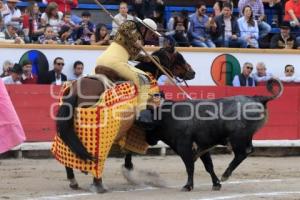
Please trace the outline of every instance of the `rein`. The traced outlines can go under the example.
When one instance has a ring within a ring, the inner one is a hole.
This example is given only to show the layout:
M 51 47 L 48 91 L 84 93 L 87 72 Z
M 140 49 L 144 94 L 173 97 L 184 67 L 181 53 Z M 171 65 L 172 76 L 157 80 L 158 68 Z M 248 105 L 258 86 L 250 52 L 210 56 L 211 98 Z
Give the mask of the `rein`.
M 165 70 L 169 75 L 169 77 L 170 75 L 173 79 L 175 76 L 171 70 L 166 67 L 162 65 Z M 159 59 L 158 56 L 156 56 L 152 55 L 153 58 L 160 64 L 161 64 Z M 156 80 L 158 77 L 158 75 L 160 71 L 158 68 L 155 73 Z

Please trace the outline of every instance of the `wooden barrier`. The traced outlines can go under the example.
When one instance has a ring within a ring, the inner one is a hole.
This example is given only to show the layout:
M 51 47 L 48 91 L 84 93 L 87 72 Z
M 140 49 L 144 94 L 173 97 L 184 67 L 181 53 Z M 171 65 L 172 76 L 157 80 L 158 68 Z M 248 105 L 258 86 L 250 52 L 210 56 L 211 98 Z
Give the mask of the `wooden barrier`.
M 250 62 L 255 65 L 259 62 L 264 62 L 267 68 L 267 72 L 272 74 L 277 77 L 281 77 L 284 76 L 284 66 L 291 64 L 295 66 L 295 76 L 300 78 L 300 70 L 298 70 L 299 62 L 298 63 L 300 50 L 248 49 L 216 48 L 202 48 L 178 47 L 177 50 L 182 53 L 187 62 L 188 62 L 196 72 L 195 79 L 188 81 L 188 84 L 197 86 L 207 85 L 212 86 L 218 83 L 224 84 L 222 80 L 226 77 L 226 83 L 230 83 L 233 76 L 238 72 L 245 62 Z M 72 45 L 37 45 L 33 44 L 19 45 L 6 45 L 0 44 L 0 61 L 3 62 L 8 59 L 14 62 L 22 62 L 23 59 L 28 59 L 32 60 L 34 72 L 39 72 L 50 70 L 53 68 L 53 62 L 56 57 L 63 57 L 65 64 L 62 71 L 68 77 L 73 75 L 73 65 L 75 61 L 79 60 L 84 63 L 84 74 L 90 74 L 94 71 L 96 60 L 104 51 L 108 47 L 104 46 Z M 158 47 L 146 47 L 146 49 L 149 53 L 158 49 Z M 0 68 L 0 73 L 2 73 L 2 68 Z M 253 73 L 257 72 L 253 69 Z
M 58 101 L 56 97 L 61 89 L 57 86 L 41 85 L 7 85 L 8 92 L 19 116 L 27 137 L 27 142 L 39 142 L 52 141 L 55 134 L 55 125 L 53 120 L 51 117 L 51 113 L 55 113 L 55 105 Z M 272 101 L 268 104 L 269 112 L 269 120 L 265 126 L 255 135 L 255 139 L 260 140 L 295 140 L 300 139 L 300 86 L 293 86 L 285 87 L 284 93 L 279 99 Z M 204 86 L 193 86 L 186 89 L 193 98 L 205 99 L 208 98 L 217 98 L 235 95 L 269 95 L 263 85 L 255 88 L 240 88 L 226 87 Z M 174 86 L 165 86 L 161 88 L 165 91 L 167 99 L 179 100 L 185 98 Z

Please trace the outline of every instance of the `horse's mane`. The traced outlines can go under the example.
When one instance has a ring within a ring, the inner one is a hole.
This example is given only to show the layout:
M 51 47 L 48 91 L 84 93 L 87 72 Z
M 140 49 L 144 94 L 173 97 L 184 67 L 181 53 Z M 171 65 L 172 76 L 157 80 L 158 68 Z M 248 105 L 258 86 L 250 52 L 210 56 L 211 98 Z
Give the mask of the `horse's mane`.
M 152 55 L 155 59 L 158 58 L 158 62 L 164 67 L 168 69 L 170 69 L 171 68 L 173 63 L 171 63 L 170 59 L 167 54 L 171 54 L 175 52 L 175 49 L 172 47 L 165 47 L 167 48 L 162 48 L 152 53 Z M 152 62 L 141 62 L 135 66 L 137 68 L 141 70 L 146 72 L 150 72 L 152 75 L 156 75 L 157 69 L 156 65 Z M 159 74 L 157 75 L 161 75 L 161 71 L 159 69 Z M 156 78 L 158 78 L 157 76 Z

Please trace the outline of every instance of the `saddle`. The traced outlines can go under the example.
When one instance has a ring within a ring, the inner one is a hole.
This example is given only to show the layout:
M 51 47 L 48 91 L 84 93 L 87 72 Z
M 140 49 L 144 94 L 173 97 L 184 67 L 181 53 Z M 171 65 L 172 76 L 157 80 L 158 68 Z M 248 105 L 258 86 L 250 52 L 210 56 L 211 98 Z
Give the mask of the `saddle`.
M 95 73 L 104 75 L 108 78 L 114 83 L 122 81 L 130 81 L 125 79 L 125 78 L 118 74 L 118 72 L 110 68 L 106 67 L 107 66 L 98 65 L 95 69 Z M 138 73 L 140 80 L 142 80 L 142 83 L 146 84 L 150 84 L 152 80 L 151 79 L 153 78 L 149 77 L 148 77 L 144 74 Z
M 134 123 L 128 131 L 120 134 L 117 136 L 115 141 L 122 149 L 129 150 L 136 153 L 145 154 L 147 149 L 148 149 L 148 145 L 146 137 L 146 132 L 144 132 L 147 131 L 143 125 L 142 128 L 140 123 Z M 158 98 L 158 93 L 160 97 L 160 91 L 156 80 L 152 74 L 150 73 L 143 74 L 138 72 L 137 70 L 140 80 L 140 82 L 144 84 L 150 85 L 150 94 L 148 95 L 152 96 L 151 100 L 148 102 L 152 104 L 153 105 L 154 104 L 157 106 L 161 105 L 160 104 L 160 98 Z M 102 74 L 106 76 L 112 81 L 116 83 L 116 82 L 129 81 L 121 77 L 118 73 L 110 68 L 104 66 L 98 65 L 95 69 L 95 73 L 98 74 Z M 131 69 L 134 70 L 134 68 Z

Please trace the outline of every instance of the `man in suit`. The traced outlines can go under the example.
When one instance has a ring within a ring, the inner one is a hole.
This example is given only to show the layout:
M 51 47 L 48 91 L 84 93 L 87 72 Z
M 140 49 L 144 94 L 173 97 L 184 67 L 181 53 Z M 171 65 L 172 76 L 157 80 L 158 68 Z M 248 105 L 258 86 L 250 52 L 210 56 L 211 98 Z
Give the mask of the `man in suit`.
M 212 30 L 212 34 L 215 40 L 214 41 L 217 46 L 222 47 L 233 47 L 244 48 L 247 46 L 247 42 L 243 40 L 240 36 L 240 32 L 239 27 L 237 21 L 232 15 L 232 4 L 230 3 L 224 3 L 223 5 L 222 14 L 218 16 L 215 18 L 216 28 Z
M 62 73 L 63 65 L 64 67 L 64 62 L 63 58 L 59 57 L 55 57 L 53 65 L 54 65 L 54 69 L 48 72 L 41 78 L 39 82 L 43 84 L 51 84 L 60 85 L 65 81 L 67 81 L 67 79 L 66 75 Z

